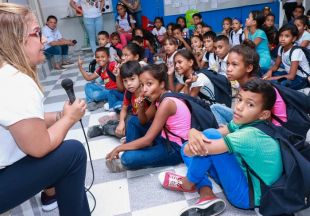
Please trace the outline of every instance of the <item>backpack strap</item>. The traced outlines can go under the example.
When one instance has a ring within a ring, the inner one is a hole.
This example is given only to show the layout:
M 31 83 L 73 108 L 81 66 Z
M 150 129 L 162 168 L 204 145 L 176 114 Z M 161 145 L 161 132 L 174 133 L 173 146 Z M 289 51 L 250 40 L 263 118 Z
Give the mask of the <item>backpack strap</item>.
M 242 43 L 242 36 L 244 35 L 244 31 L 242 30 L 241 34 L 239 34 L 239 41 L 241 45 Z
M 108 67 L 110 66 L 108 65 L 106 69 L 108 75 L 110 79 L 112 79 L 113 82 L 116 82 L 116 77 L 113 73 L 113 72 L 110 71 Z

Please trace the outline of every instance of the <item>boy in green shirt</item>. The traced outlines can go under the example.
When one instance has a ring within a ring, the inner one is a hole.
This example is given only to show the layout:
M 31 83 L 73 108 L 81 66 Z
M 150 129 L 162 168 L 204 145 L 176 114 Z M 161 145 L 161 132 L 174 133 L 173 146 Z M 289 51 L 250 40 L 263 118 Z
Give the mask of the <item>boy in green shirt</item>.
M 197 203 L 182 210 L 180 216 L 190 215 L 194 212 L 210 215 L 217 215 L 224 211 L 226 205 L 224 201 L 216 197 L 212 190 L 212 185 L 207 174 L 209 174 L 222 188 L 229 202 L 236 207 L 246 209 L 250 208 L 249 188 L 246 170 L 242 162 L 242 159 L 254 170 L 267 185 L 273 184 L 280 176 L 282 172 L 282 161 L 279 143 L 274 139 L 252 125 L 270 119 L 271 111 L 276 99 L 276 94 L 271 84 L 263 80 L 257 79 L 248 82 L 243 85 L 238 95 L 234 111 L 233 119 L 229 124 L 218 129 L 208 129 L 202 132 L 192 129 L 189 134 L 189 140 L 187 144 L 183 145 L 182 157 L 188 169 L 186 178 L 170 172 L 160 173 L 159 178 L 163 186 L 168 189 L 186 192 L 192 192 L 197 190 L 200 194 L 200 198 Z M 255 206 L 260 206 L 260 201 L 261 193 L 259 180 L 255 176 L 251 175 L 254 191 L 254 200 Z

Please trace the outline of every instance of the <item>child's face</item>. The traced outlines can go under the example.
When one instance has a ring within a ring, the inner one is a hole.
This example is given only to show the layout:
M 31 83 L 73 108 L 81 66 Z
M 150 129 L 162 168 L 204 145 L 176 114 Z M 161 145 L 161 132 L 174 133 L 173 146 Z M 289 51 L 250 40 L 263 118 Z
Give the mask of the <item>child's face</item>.
M 274 26 L 274 17 L 272 16 L 267 16 L 265 21 L 265 25 L 266 27 L 270 27 Z
M 279 36 L 279 44 L 284 47 L 291 45 L 292 45 L 296 38 L 295 36 L 294 38 L 291 32 L 292 31 L 287 30 L 282 32 L 281 32 Z
M 200 23 L 201 23 L 201 19 L 197 16 L 195 16 L 194 15 L 193 20 L 194 25 L 196 25 Z
M 221 40 L 216 42 L 215 43 L 215 53 L 220 59 L 224 59 L 228 53 L 228 52 L 230 48 L 229 43 L 228 45 L 225 41 Z
M 228 20 L 224 20 L 222 27 L 223 27 L 223 30 L 227 31 L 231 28 L 231 24 Z
M 202 25 L 201 24 L 197 24 L 196 27 L 195 32 L 199 34 L 202 34 Z
M 132 93 L 136 92 L 140 86 L 139 76 L 135 74 L 133 76 L 129 77 L 123 78 L 123 82 L 125 89 Z
M 178 74 L 186 76 L 190 75 L 188 73 L 192 72 L 193 62 L 193 60 L 189 60 L 180 55 L 176 54 L 174 58 L 175 70 Z
M 192 37 L 191 40 L 191 46 L 193 49 L 197 48 L 201 48 L 202 46 L 202 42 L 199 38 L 195 37 Z
M 109 38 L 104 35 L 98 35 L 97 39 L 98 41 L 99 47 L 102 47 L 106 46 L 109 42 Z
M 95 58 L 98 65 L 103 67 L 107 65 L 109 61 L 109 57 L 106 52 L 102 51 L 99 51 L 95 53 Z
M 181 33 L 180 29 L 174 29 L 173 32 L 173 37 L 175 37 L 177 39 L 184 36 L 182 36 L 182 31 Z
M 237 20 L 235 18 L 232 22 L 232 27 L 233 31 L 237 32 L 238 31 L 242 28 L 242 24 Z
M 303 10 L 300 8 L 295 8 L 293 12 L 293 17 L 295 18 L 299 17 L 303 15 Z
M 143 96 L 147 97 L 149 101 L 153 102 L 157 100 L 160 96 L 162 92 L 163 89 L 164 91 L 164 82 L 160 83 L 159 80 L 155 79 L 150 72 L 146 71 L 139 75 L 139 78 L 142 90 Z
M 231 52 L 228 54 L 227 63 L 227 78 L 232 81 L 235 80 L 236 80 L 239 82 L 244 83 L 245 79 L 248 77 L 249 73 L 253 70 L 253 66 L 251 65 L 247 66 L 245 65 L 243 57 L 239 54 L 235 52 Z
M 213 42 L 212 38 L 208 37 L 210 38 L 205 38 L 203 39 L 204 45 L 205 48 L 207 52 L 213 52 L 214 48 L 214 40 Z
M 253 26 L 254 22 L 253 16 L 251 12 L 246 20 L 246 26 L 249 27 Z
M 160 29 L 162 26 L 162 22 L 158 19 L 157 18 L 154 24 L 157 29 Z
M 211 28 L 207 26 L 203 26 L 202 29 L 202 34 L 206 33 L 207 32 L 211 31 Z
M 178 47 L 177 45 L 170 42 L 171 41 L 166 40 L 164 44 L 164 50 L 167 55 L 171 55 L 172 54 L 176 51 Z
M 299 33 L 303 33 L 305 29 L 305 27 L 301 20 L 295 20 L 294 23 L 298 29 Z
M 122 5 L 118 5 L 117 8 L 117 12 L 119 16 L 125 16 L 126 12 L 126 10 Z
M 186 24 L 183 19 L 178 19 L 177 24 L 178 24 L 183 28 L 184 28 Z
M 173 35 L 172 30 L 172 26 L 170 25 L 168 26 L 166 31 L 168 36 L 172 36 Z
M 135 35 L 138 36 L 143 37 L 143 33 L 142 30 L 138 29 L 135 30 Z
M 122 51 L 123 54 L 122 57 L 123 62 L 131 61 L 135 60 L 139 60 L 139 56 L 138 55 L 134 55 L 125 47 Z
M 118 44 L 119 42 L 120 44 L 120 41 L 118 37 L 116 36 L 115 36 L 111 38 L 111 44 L 114 46 Z
M 266 110 L 263 110 L 263 104 L 264 102 L 263 97 L 261 94 L 252 92 L 250 91 L 245 91 L 241 89 L 237 97 L 237 98 L 234 111 L 233 120 L 236 124 L 247 124 L 252 122 L 256 120 L 265 120 L 266 116 L 270 116 L 270 111 Z

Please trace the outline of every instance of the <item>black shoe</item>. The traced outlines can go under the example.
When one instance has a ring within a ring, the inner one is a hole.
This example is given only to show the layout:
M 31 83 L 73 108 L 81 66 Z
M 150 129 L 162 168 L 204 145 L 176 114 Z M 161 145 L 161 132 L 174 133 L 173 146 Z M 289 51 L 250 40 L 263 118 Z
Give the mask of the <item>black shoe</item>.
M 88 138 L 91 138 L 103 135 L 105 135 L 104 131 L 100 125 L 97 125 L 90 127 L 88 130 L 87 134 Z
M 58 206 L 56 196 L 56 194 L 52 196 L 48 196 L 44 191 L 41 192 L 41 196 L 42 210 L 45 211 L 51 211 L 57 208 Z

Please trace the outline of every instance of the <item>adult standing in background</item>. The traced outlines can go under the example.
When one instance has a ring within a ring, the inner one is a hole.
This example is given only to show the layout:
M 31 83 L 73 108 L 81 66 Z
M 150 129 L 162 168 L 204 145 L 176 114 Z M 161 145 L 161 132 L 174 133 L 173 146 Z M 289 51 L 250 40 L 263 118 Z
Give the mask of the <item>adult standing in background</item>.
M 44 98 L 38 79 L 36 66 L 42 63 L 45 58 L 43 49 L 46 39 L 42 34 L 40 27 L 35 16 L 30 9 L 16 4 L 0 3 L 0 82 L 0 100 L 4 102 L 0 107 L 0 190 L 0 214 L 9 210 L 29 199 L 47 187 L 54 186 L 56 190 L 56 196 L 60 215 L 91 216 L 84 186 L 85 181 L 87 157 L 83 144 L 76 140 L 64 140 L 69 129 L 84 116 L 86 108 L 85 101 L 77 99 L 71 105 L 66 101 L 62 112 L 44 112 L 43 102 Z
M 83 22 L 88 35 L 91 48 L 94 54 L 97 47 L 96 45 L 97 37 L 98 33 L 103 30 L 103 23 L 102 12 L 101 12 L 105 4 L 105 0 L 70 0 L 70 6 L 74 8 L 77 11 L 81 10 L 77 7 L 81 6 L 82 7 L 83 15 Z
M 130 13 L 134 16 L 134 20 L 135 19 L 137 23 L 137 27 L 141 27 L 141 15 L 142 17 L 141 10 L 141 5 L 140 0 L 120 0 L 119 2 L 123 3 L 128 9 Z
M 288 24 L 292 19 L 293 13 L 293 12 L 296 6 L 298 5 L 302 5 L 302 0 L 282 0 L 283 4 L 283 9 L 284 9 Z

